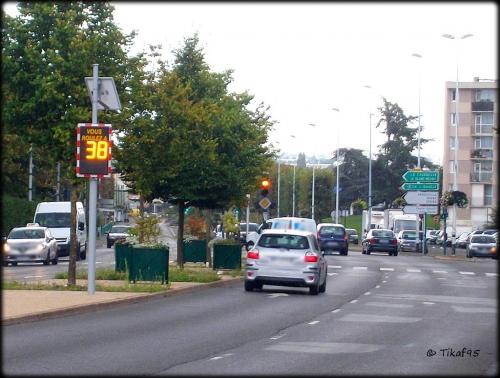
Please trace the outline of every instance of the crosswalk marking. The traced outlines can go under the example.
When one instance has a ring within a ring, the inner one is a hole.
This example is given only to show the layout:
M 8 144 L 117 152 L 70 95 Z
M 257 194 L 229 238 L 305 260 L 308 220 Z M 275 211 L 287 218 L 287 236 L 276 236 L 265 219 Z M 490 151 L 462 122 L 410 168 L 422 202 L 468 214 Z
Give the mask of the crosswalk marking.
M 464 272 L 460 271 L 459 273 L 465 275 L 475 275 L 475 273 L 473 272 Z
M 381 267 L 380 270 L 381 271 L 394 271 L 394 268 L 385 268 Z
M 444 274 L 449 272 L 441 270 L 434 270 L 431 272 L 436 273 L 444 273 Z
M 337 275 L 339 273 L 328 273 L 329 276 Z
M 352 268 L 355 270 L 367 270 L 367 267 L 360 267 L 356 266 Z
M 407 272 L 421 272 L 421 270 L 419 269 L 406 269 Z
M 485 273 L 486 276 L 491 276 L 489 277 L 494 276 L 498 276 L 498 274 L 496 273 Z
M 328 265 L 328 268 L 339 269 L 343 268 L 341 267 L 343 266 L 333 265 Z

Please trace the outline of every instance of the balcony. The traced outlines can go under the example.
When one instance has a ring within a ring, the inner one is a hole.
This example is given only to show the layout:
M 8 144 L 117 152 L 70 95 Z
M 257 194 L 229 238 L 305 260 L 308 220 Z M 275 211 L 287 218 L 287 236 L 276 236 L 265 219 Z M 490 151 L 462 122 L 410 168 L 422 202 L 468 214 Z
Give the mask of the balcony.
M 472 102 L 472 112 L 493 112 L 494 108 L 494 104 L 493 102 L 488 100 L 483 100 L 485 101 Z
M 470 178 L 471 182 L 478 183 L 491 183 L 492 179 L 492 176 L 493 172 L 491 171 L 482 171 L 480 172 L 473 172 L 470 174 Z
M 491 124 L 477 124 L 471 126 L 471 135 L 475 135 L 482 136 L 480 135 L 489 136 L 493 135 L 493 125 Z
M 470 155 L 471 159 L 483 159 L 492 160 L 493 158 L 493 150 L 489 149 L 472 149 Z

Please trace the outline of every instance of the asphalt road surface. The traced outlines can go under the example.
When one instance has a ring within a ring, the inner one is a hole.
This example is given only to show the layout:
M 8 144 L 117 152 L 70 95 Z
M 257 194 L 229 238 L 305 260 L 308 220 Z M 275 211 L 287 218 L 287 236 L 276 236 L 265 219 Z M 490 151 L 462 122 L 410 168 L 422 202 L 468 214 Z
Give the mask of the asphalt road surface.
M 461 261 L 438 260 L 429 256 L 403 255 L 392 257 L 382 254 L 363 255 L 358 252 L 350 252 L 348 256 L 328 256 L 329 266 L 327 290 L 325 294 L 310 296 L 307 289 L 264 286 L 263 291 L 245 292 L 241 282 L 218 288 L 209 288 L 147 302 L 128 304 L 84 314 L 3 327 L 3 370 L 6 375 L 129 375 L 322 375 L 497 375 L 497 354 L 497 261 L 489 259 Z

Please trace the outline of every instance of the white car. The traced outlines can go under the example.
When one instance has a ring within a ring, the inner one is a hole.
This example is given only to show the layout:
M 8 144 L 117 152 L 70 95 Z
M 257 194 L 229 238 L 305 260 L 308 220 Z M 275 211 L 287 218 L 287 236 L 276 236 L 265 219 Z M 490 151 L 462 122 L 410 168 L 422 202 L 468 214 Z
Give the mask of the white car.
M 245 272 L 245 290 L 262 289 L 263 285 L 271 285 L 301 287 L 308 287 L 310 295 L 316 295 L 325 291 L 327 282 L 327 262 L 320 250 L 315 235 L 307 231 L 288 229 L 272 229 L 263 231 L 255 246 L 247 252 L 247 256 Z
M 476 234 L 471 237 L 468 245 L 467 246 L 467 257 L 471 258 L 471 257 L 475 256 L 482 257 L 488 257 L 497 258 L 497 242 L 495 238 L 491 235 L 483 234 Z
M 15 266 L 20 262 L 41 262 L 45 265 L 52 263 L 54 265 L 58 264 L 57 242 L 47 227 L 41 227 L 37 224 L 14 228 L 10 232 L 3 244 L 3 257 L 4 255 L 3 265 L 6 266 L 10 263 Z

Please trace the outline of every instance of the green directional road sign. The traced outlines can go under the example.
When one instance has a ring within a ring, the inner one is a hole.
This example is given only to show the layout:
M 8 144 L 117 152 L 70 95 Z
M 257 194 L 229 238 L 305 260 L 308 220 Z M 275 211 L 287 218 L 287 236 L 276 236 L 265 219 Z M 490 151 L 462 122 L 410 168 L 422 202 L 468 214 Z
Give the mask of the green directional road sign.
M 435 191 L 439 190 L 439 183 L 435 182 L 437 183 L 404 183 L 401 187 L 402 190 L 406 190 L 429 191 Z
M 439 180 L 439 172 L 437 171 L 407 171 L 402 176 L 405 182 L 438 182 Z

